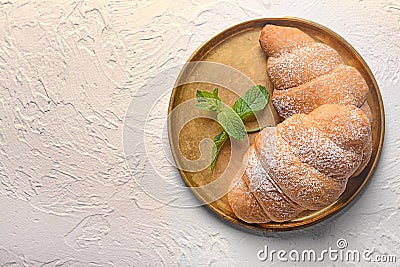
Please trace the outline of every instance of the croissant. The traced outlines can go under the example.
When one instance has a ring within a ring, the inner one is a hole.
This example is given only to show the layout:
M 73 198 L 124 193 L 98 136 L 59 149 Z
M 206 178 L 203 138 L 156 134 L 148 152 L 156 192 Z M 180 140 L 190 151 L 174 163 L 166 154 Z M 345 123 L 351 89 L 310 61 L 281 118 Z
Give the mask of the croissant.
M 369 120 L 363 111 L 352 105 L 345 106 L 334 104 L 327 104 L 319 107 L 308 114 L 295 114 L 276 126 L 267 128 L 257 135 L 255 142 L 249 149 L 244 159 L 246 165 L 244 173 L 238 182 L 233 181 L 233 188 L 228 194 L 228 200 L 233 211 L 237 217 L 249 223 L 264 223 L 272 220 L 278 222 L 291 220 L 304 210 L 316 210 L 321 209 L 331 204 L 338 199 L 345 189 L 348 180 L 361 164 L 363 157 L 362 151 L 367 147 L 371 134 L 371 129 Z
M 360 73 L 353 67 L 344 64 L 343 60 L 339 54 L 333 49 L 325 44 L 315 42 L 312 38 L 300 30 L 296 28 L 271 25 L 266 25 L 263 29 L 260 35 L 260 45 L 268 57 L 267 66 L 267 72 L 270 79 L 274 86 L 274 90 L 272 100 L 274 107 L 280 116 L 285 119 L 293 114 L 308 113 L 323 104 L 336 104 L 347 105 L 351 104 L 360 107 L 365 103 L 368 92 L 368 86 Z
M 272 102 L 278 114 L 285 120 L 276 127 L 267 128 L 257 135 L 255 142 L 249 149 L 244 159 L 245 171 L 239 181 L 233 181 L 228 196 L 229 204 L 237 217 L 249 223 L 265 223 L 269 221 L 284 222 L 292 219 L 305 210 L 319 210 L 335 202 L 343 192 L 350 177 L 359 175 L 368 163 L 372 153 L 371 112 L 367 102 L 368 87 L 362 75 L 353 67 L 346 65 L 337 51 L 325 44 L 315 42 L 312 38 L 297 28 L 266 25 L 260 35 L 260 44 L 267 56 L 267 74 L 274 87 Z

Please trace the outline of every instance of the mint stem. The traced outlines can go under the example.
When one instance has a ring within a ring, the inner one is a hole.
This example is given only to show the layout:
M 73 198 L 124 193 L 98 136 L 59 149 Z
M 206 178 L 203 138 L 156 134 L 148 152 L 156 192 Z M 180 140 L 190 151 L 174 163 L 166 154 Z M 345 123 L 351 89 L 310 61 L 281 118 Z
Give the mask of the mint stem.
M 247 130 L 246 128 L 246 131 L 248 133 L 252 133 L 261 131 L 267 127 L 268 126 L 263 126 L 265 127 L 260 127 L 252 129 Z

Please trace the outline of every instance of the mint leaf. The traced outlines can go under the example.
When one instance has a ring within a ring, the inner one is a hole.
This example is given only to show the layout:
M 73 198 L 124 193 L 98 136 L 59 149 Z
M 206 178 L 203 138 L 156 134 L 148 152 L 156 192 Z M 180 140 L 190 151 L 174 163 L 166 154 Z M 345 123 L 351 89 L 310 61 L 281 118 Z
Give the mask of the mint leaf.
M 269 100 L 270 96 L 268 90 L 264 86 L 258 85 L 250 88 L 245 94 L 245 95 L 237 100 L 231 108 L 239 115 L 242 120 L 252 116 L 257 112 L 265 108 Z
M 221 148 L 228 138 L 228 134 L 224 131 L 214 137 L 213 142 L 214 140 L 214 145 L 212 151 L 212 161 L 210 167 L 212 172 L 214 171 L 216 162 L 220 152 Z
M 195 106 L 196 108 L 207 111 L 211 111 L 220 112 L 223 107 L 223 104 L 221 100 L 218 95 L 218 88 L 215 88 L 213 92 L 203 91 L 201 91 L 197 90 L 196 95 L 198 102 Z
M 202 98 L 212 98 L 217 99 L 221 101 L 221 100 L 218 95 L 218 88 L 216 88 L 212 91 L 214 92 L 204 91 L 197 90 L 196 93 L 196 97 L 199 98 L 199 97 Z
M 218 95 L 218 88 L 215 88 L 212 92 L 206 91 L 201 91 L 197 90 L 196 95 L 198 102 L 195 106 L 196 108 L 207 111 L 212 111 L 217 113 L 217 120 L 224 130 L 213 139 L 214 145 L 212 151 L 212 161 L 210 165 L 211 171 L 213 171 L 219 154 L 222 147 L 228 138 L 228 137 L 232 137 L 236 139 L 243 140 L 246 134 L 246 131 L 243 120 L 253 115 L 257 112 L 265 108 L 269 100 L 270 95 L 266 88 L 260 85 L 258 85 L 250 88 L 242 97 L 237 100 L 231 108 L 222 102 L 221 98 Z M 261 127 L 256 129 L 247 130 L 249 133 L 262 130 L 265 127 Z
M 219 112 L 217 116 L 217 120 L 227 133 L 230 136 L 237 139 L 242 140 L 243 140 L 246 134 L 246 130 L 242 120 L 236 112 L 231 108 L 227 106 L 222 110 L 224 111 Z

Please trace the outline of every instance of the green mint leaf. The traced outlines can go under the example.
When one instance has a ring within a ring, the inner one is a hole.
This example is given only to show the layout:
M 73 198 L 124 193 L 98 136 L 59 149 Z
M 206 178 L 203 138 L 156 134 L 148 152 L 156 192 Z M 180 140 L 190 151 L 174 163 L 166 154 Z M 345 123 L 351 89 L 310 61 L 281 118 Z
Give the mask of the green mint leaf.
M 211 111 L 220 112 L 223 107 L 223 104 L 221 100 L 218 95 L 218 88 L 215 88 L 213 92 L 205 91 L 201 91 L 197 90 L 196 95 L 198 102 L 195 106 L 196 108 L 207 111 Z
M 268 90 L 264 86 L 258 85 L 252 87 L 240 98 L 236 101 L 232 107 L 233 110 L 239 115 L 242 120 L 254 115 L 257 112 L 265 108 L 269 100 L 270 96 Z
M 199 98 L 208 98 L 217 99 L 221 101 L 221 100 L 218 95 L 218 88 L 216 88 L 212 91 L 214 92 L 204 91 L 197 90 L 196 93 L 196 97 Z
M 231 108 L 227 106 L 225 106 L 225 107 L 222 111 L 218 113 L 217 118 L 217 120 L 219 123 L 227 133 L 230 136 L 236 139 L 243 140 L 246 134 L 246 130 L 242 120 L 236 112 Z
M 196 91 L 196 97 L 198 101 L 195 107 L 207 111 L 212 111 L 217 112 L 217 120 L 224 130 L 221 133 L 214 137 L 214 145 L 212 151 L 212 161 L 210 165 L 211 171 L 214 171 L 215 165 L 221 149 L 228 137 L 232 137 L 236 139 L 243 140 L 246 134 L 246 129 L 243 123 L 243 120 L 253 115 L 257 112 L 265 108 L 269 100 L 270 95 L 266 88 L 258 84 L 257 86 L 251 87 L 242 97 L 237 100 L 231 108 L 223 103 L 221 99 L 218 95 L 218 88 L 215 88 L 212 92 L 206 91 Z M 259 128 L 247 130 L 248 133 L 260 131 L 265 127 L 259 127 Z
M 214 145 L 212 151 L 212 161 L 210 167 L 212 172 L 214 171 L 217 159 L 219 155 L 221 148 L 228 138 L 228 134 L 224 131 L 214 137 L 213 142 L 214 140 Z

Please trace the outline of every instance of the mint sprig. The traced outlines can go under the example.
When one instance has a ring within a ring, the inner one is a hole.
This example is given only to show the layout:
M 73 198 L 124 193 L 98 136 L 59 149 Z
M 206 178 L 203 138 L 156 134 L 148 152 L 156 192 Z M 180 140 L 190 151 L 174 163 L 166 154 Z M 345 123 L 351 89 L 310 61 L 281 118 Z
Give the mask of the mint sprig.
M 222 109 L 223 105 L 222 101 L 221 100 L 218 95 L 218 88 L 215 88 L 213 92 L 203 91 L 201 91 L 197 90 L 196 95 L 198 102 L 195 106 L 196 108 L 207 111 L 214 111 L 218 112 Z
M 218 88 L 215 88 L 213 92 L 203 91 L 197 91 L 196 95 L 198 102 L 195 107 L 202 110 L 209 111 L 217 112 L 217 120 L 227 134 L 232 137 L 240 140 L 244 139 L 246 132 L 245 127 L 241 118 L 234 110 L 222 102 L 218 95 Z
M 268 103 L 270 95 L 264 86 L 257 85 L 250 88 L 243 96 L 236 100 L 232 108 L 225 104 L 218 95 L 218 88 L 214 88 L 213 92 L 197 90 L 196 95 L 198 102 L 195 107 L 202 110 L 216 112 L 217 114 L 217 120 L 223 129 L 224 130 L 213 138 L 214 144 L 212 152 L 212 161 L 210 167 L 212 172 L 214 170 L 217 158 L 223 145 L 229 137 L 232 137 L 239 140 L 243 140 L 246 135 L 246 129 L 244 125 L 243 120 L 255 115 L 255 113 L 264 109 Z M 256 128 L 258 129 L 248 130 L 247 132 L 254 132 L 262 130 L 264 128 Z
M 240 98 L 235 102 L 232 108 L 240 117 L 243 120 L 252 116 L 257 112 L 263 110 L 266 106 L 268 102 L 269 98 L 269 93 L 264 86 L 258 85 L 253 87 L 252 87 Z

